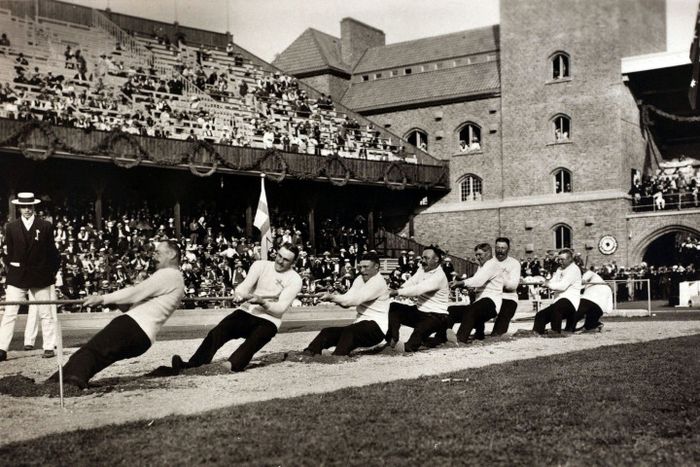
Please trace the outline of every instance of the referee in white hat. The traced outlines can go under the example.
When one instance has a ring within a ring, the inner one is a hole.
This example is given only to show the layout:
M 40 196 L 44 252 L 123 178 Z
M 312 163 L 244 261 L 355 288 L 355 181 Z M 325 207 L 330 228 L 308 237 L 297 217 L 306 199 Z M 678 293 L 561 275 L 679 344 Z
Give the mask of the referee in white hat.
M 34 207 L 41 202 L 31 192 L 22 192 L 11 202 L 18 207 L 21 215 L 19 219 L 8 223 L 6 227 L 7 261 L 6 301 L 37 300 L 52 300 L 55 277 L 60 265 L 60 255 L 55 245 L 53 226 L 50 222 L 37 218 Z M 0 362 L 7 360 L 7 353 L 12 339 L 19 306 L 6 306 L 0 326 Z M 51 305 L 38 305 L 38 311 L 42 326 L 44 357 L 53 357 L 55 342 L 55 324 L 52 314 Z

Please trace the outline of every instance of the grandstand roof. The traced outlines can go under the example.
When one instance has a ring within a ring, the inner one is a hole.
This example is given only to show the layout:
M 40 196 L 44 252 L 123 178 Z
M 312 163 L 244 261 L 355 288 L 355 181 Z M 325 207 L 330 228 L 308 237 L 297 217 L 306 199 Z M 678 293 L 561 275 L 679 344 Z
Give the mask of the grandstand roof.
M 392 78 L 353 83 L 342 99 L 342 104 L 356 111 L 363 111 L 394 106 L 408 105 L 423 102 L 500 91 L 500 69 L 498 60 L 482 63 L 408 75 Z
M 342 61 L 340 39 L 312 28 L 308 28 L 287 48 L 271 63 L 275 66 L 290 74 L 298 74 L 308 72 L 332 69 L 339 70 L 350 74 L 350 67 Z
M 498 50 L 500 45 L 499 38 L 499 25 L 494 25 L 486 27 L 392 44 L 370 48 L 364 54 L 353 70 L 355 74 L 424 62 L 428 60 L 433 61 Z

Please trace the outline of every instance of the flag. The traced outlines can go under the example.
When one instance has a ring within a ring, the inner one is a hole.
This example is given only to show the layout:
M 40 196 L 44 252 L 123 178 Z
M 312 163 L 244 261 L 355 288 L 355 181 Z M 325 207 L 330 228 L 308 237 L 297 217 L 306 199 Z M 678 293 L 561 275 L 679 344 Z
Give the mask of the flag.
M 267 260 L 269 250 L 271 243 L 270 221 L 264 181 L 265 179 L 265 175 L 261 173 L 261 187 L 260 196 L 254 221 L 254 226 L 260 230 L 261 234 L 261 259 Z

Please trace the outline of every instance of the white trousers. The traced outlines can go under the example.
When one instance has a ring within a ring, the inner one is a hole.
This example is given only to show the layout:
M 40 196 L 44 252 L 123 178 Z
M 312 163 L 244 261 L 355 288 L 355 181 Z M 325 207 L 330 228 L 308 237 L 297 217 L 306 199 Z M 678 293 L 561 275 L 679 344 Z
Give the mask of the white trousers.
M 6 291 L 6 301 L 39 300 L 52 300 L 55 295 L 53 285 L 43 288 L 35 288 L 23 289 L 8 285 Z M 36 309 L 41 321 L 43 341 L 43 348 L 46 350 L 54 350 L 56 337 L 56 324 L 54 320 L 51 305 L 35 305 Z M 0 350 L 8 351 L 12 339 L 19 306 L 6 306 L 0 326 Z M 33 321 L 36 323 L 36 316 Z M 35 323 L 33 327 L 37 327 Z
M 39 309 L 37 305 L 29 306 L 24 335 L 24 346 L 34 346 L 39 330 L 39 326 L 38 313 Z M 55 290 L 55 286 L 51 286 L 51 300 L 56 300 Z M 49 305 L 51 308 L 51 317 L 56 316 L 56 305 Z M 50 344 L 43 329 L 42 330 L 42 337 L 43 335 L 45 344 Z M 44 349 L 48 349 L 46 345 L 44 345 Z

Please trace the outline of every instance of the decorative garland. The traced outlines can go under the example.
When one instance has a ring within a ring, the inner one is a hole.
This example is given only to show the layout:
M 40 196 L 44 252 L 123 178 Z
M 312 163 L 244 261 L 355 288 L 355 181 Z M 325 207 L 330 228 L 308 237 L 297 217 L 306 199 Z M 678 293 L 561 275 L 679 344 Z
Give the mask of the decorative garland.
M 351 177 L 352 173 L 350 169 L 346 165 L 338 153 L 328 156 L 323 167 L 318 171 L 318 175 L 323 174 L 327 178 L 329 182 L 335 186 L 345 186 L 349 181 Z M 339 165 L 343 171 L 344 175 L 342 181 L 335 181 L 330 175 L 333 164 Z
M 407 182 L 407 177 L 402 167 L 403 163 L 398 161 L 392 161 L 386 169 L 383 176 L 383 181 L 386 187 L 392 190 L 402 190 L 406 188 Z M 399 186 L 395 186 L 389 179 L 389 175 L 394 169 L 398 170 L 402 178 Z
M 278 183 L 280 183 L 286 178 L 289 168 L 287 161 L 280 153 L 273 148 L 266 150 L 264 155 L 253 163 L 250 167 L 242 169 L 245 170 L 258 170 L 266 174 L 269 178 Z M 271 175 L 263 170 L 262 169 L 263 164 L 269 159 L 273 159 L 273 161 L 279 164 L 281 170 L 278 176 Z
M 191 173 L 196 176 L 201 177 L 208 177 L 214 174 L 218 168 L 219 162 L 222 158 L 218 152 L 215 149 L 212 144 L 206 141 L 200 140 L 195 143 L 192 147 L 190 153 L 185 156 Z M 196 163 L 194 159 L 200 150 L 204 150 L 209 157 L 212 163 L 210 169 L 204 172 L 200 172 L 196 167 Z
M 228 160 L 219 153 L 213 144 L 203 140 L 195 142 L 185 153 L 161 159 L 145 150 L 138 138 L 131 134 L 120 131 L 107 132 L 105 137 L 93 148 L 78 148 L 56 136 L 53 126 L 45 121 L 31 120 L 0 142 L 0 147 L 9 146 L 16 146 L 26 158 L 42 161 L 55 155 L 57 148 L 78 155 L 99 155 L 108 156 L 115 165 L 124 168 L 132 168 L 138 166 L 146 159 L 164 165 L 172 166 L 186 164 L 193 175 L 200 177 L 207 177 L 213 175 L 222 166 L 235 170 L 245 171 L 254 170 L 265 173 L 271 180 L 280 183 L 289 175 L 301 180 L 311 180 L 324 176 L 333 186 L 345 186 L 351 178 L 356 177 L 339 154 L 334 154 L 325 158 L 324 162 L 315 172 L 291 171 L 284 154 L 273 148 L 267 150 L 251 164 L 235 163 Z M 385 168 L 381 181 L 391 190 L 402 190 L 406 188 L 409 179 L 404 169 L 407 163 L 400 161 L 393 161 Z M 32 150 L 29 142 L 36 130 L 46 137 L 47 147 L 44 151 Z M 422 188 L 427 189 L 446 183 L 447 167 L 443 167 L 440 177 L 435 181 L 418 184 Z M 201 151 L 205 152 L 211 162 L 210 166 L 203 172 L 194 159 Z M 127 155 L 134 157 L 126 161 L 120 157 L 117 149 L 121 142 L 128 146 Z M 394 170 L 400 173 L 400 182 L 392 181 L 390 176 Z M 332 177 L 333 169 L 339 167 L 342 172 L 342 178 Z M 263 168 L 269 159 L 272 166 L 269 172 Z M 648 120 L 648 111 L 644 108 L 644 119 Z M 362 181 L 367 182 L 376 181 L 358 178 Z
M 643 105 L 643 115 L 645 119 L 649 124 L 653 125 L 653 122 L 650 122 L 648 113 L 649 111 L 653 112 L 658 115 L 667 119 L 677 122 L 696 122 L 694 123 L 700 122 L 700 116 L 694 116 L 692 117 L 675 115 L 664 111 L 650 104 Z
M 145 151 L 141 146 L 138 140 L 131 134 L 120 131 L 109 132 L 106 138 L 102 140 L 98 146 L 98 151 L 103 154 L 109 156 L 114 164 L 120 167 L 128 169 L 138 166 L 147 155 Z M 117 144 L 123 140 L 134 152 L 128 155 L 134 154 L 134 158 L 125 162 L 119 161 L 119 155 L 116 150 Z

